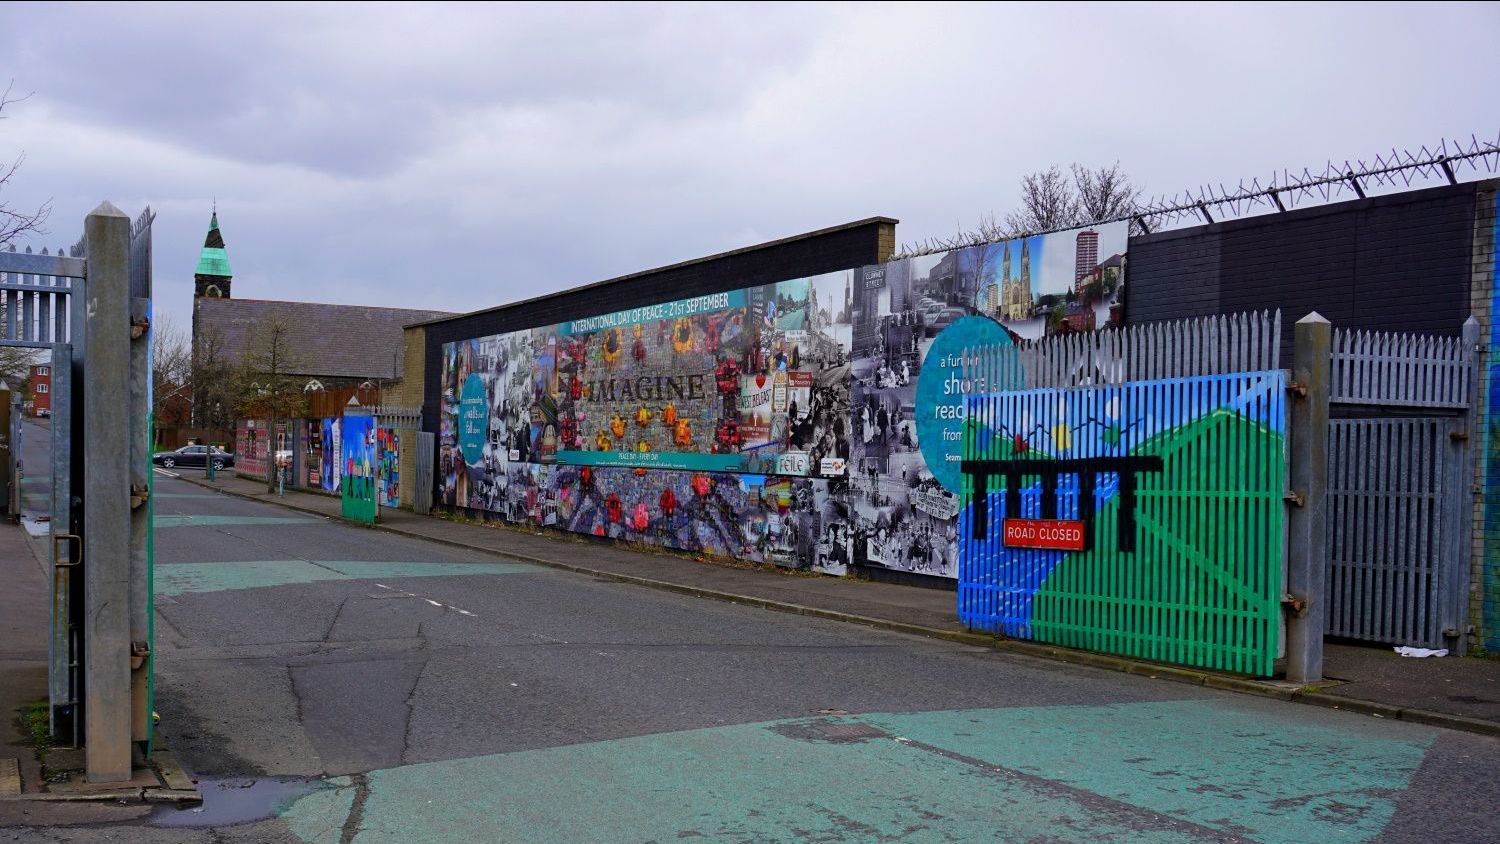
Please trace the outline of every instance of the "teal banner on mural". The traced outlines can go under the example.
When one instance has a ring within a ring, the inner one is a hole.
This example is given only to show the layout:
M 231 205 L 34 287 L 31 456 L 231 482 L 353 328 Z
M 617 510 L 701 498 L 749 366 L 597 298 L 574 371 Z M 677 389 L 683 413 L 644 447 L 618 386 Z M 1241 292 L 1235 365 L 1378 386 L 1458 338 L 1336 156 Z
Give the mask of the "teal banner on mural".
M 745 290 L 734 290 L 647 306 L 565 322 L 558 327 L 557 333 L 561 336 L 566 336 L 640 324 L 662 320 L 686 318 L 714 311 L 744 307 L 746 302 Z
M 459 445 L 466 462 L 471 465 L 479 463 L 482 457 L 487 434 L 488 412 L 488 402 L 486 386 L 482 377 L 476 374 L 471 374 L 464 380 L 459 405 L 459 420 L 458 433 Z
M 736 454 L 707 454 L 683 452 L 570 451 L 557 452 L 557 463 L 566 465 L 589 466 L 610 466 L 630 468 L 683 470 L 688 471 L 736 471 L 743 468 L 743 458 Z
M 1012 359 L 1009 366 L 995 368 L 994 374 L 981 371 L 981 356 L 992 350 L 1013 347 L 1009 335 L 999 324 L 986 317 L 964 317 L 952 323 L 937 336 L 929 348 L 918 380 L 916 398 L 916 424 L 922 457 L 936 480 L 950 492 L 961 493 L 961 461 L 967 397 L 974 394 L 1019 389 L 1022 381 L 1017 360 Z M 997 378 L 1002 368 L 1005 376 Z

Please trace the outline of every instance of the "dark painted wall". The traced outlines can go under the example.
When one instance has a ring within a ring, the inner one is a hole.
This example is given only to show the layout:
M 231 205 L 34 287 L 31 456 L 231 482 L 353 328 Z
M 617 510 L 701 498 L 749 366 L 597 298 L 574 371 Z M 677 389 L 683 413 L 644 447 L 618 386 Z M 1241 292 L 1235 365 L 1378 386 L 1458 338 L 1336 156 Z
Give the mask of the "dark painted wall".
M 546 325 L 690 297 L 799 278 L 884 262 L 894 248 L 894 219 L 874 218 L 864 221 L 789 238 L 761 246 L 627 276 L 541 298 L 426 325 L 422 422 L 424 430 L 437 432 L 443 343 Z
M 1281 309 L 1283 321 L 1283 367 L 1291 365 L 1292 324 L 1313 310 L 1340 327 L 1457 335 L 1469 314 L 1471 258 L 1476 185 L 1461 184 L 1317 207 L 1131 238 L 1126 293 L 1126 321 L 1134 323 L 1255 310 Z

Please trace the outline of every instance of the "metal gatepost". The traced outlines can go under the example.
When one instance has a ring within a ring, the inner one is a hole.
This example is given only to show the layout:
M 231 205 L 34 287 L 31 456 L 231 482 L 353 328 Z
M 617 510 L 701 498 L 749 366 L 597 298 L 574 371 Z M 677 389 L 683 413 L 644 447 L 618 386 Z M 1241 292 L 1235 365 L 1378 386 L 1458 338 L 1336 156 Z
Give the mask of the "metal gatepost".
M 134 222 L 107 201 L 88 215 L 83 239 L 66 255 L 0 252 L 0 293 L 5 313 L 3 344 L 51 351 L 53 376 L 51 549 L 52 609 L 48 682 L 53 734 L 84 742 L 89 782 L 120 782 L 132 778 L 133 744 L 149 755 L 152 698 L 151 667 L 150 348 L 151 238 L 152 213 L 148 209 Z

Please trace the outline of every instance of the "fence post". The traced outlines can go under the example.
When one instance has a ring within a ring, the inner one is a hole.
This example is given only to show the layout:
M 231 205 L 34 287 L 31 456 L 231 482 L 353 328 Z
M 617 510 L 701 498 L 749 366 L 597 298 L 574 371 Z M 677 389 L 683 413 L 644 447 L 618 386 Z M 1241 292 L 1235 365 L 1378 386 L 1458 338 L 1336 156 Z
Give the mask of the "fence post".
M 1288 590 L 1292 599 L 1287 623 L 1286 680 L 1298 684 L 1320 681 L 1322 674 L 1328 556 L 1326 509 L 1328 430 L 1331 370 L 1331 324 L 1315 311 L 1294 324 L 1294 389 L 1290 430 L 1291 446 L 1290 487 L 1296 499 L 1288 509 Z
M 1482 385 L 1487 377 L 1487 347 L 1481 344 L 1481 328 L 1476 318 L 1471 314 L 1463 324 L 1461 332 L 1462 353 L 1473 368 L 1466 386 L 1468 405 L 1449 437 L 1458 454 L 1457 478 L 1451 506 L 1444 508 L 1453 514 L 1447 527 L 1452 537 L 1452 558 L 1456 563 L 1450 566 L 1444 610 L 1448 616 L 1444 627 L 1451 627 L 1453 640 L 1447 644 L 1458 655 L 1466 655 L 1473 642 L 1469 608 L 1470 569 L 1468 552 L 1476 528 L 1483 528 L 1483 488 L 1475 479 L 1475 456 L 1483 453 L 1481 420 L 1485 411 L 1481 405 Z
M 84 639 L 86 755 L 87 778 L 91 782 L 117 782 L 131 779 L 131 653 L 130 622 L 131 450 L 121 433 L 130 431 L 129 403 L 130 376 L 129 217 L 106 201 L 88 215 L 84 224 L 88 250 L 86 302 L 80 303 L 85 312 L 87 359 L 82 386 L 87 405 L 84 423 L 85 619 Z

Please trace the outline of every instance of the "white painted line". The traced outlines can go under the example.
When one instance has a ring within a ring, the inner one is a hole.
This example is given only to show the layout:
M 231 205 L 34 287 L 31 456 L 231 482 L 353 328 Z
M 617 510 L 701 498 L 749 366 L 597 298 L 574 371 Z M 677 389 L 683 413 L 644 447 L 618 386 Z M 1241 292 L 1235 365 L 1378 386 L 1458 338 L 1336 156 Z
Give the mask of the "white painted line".
M 161 468 L 153 467 L 153 471 L 159 474 L 173 478 L 181 478 L 180 474 L 167 471 Z
M 434 606 L 442 607 L 443 606 L 440 602 L 429 599 L 423 599 L 427 601 L 426 602 Z
M 392 587 L 385 585 L 386 584 L 375 583 L 376 586 L 383 589 L 391 589 Z

